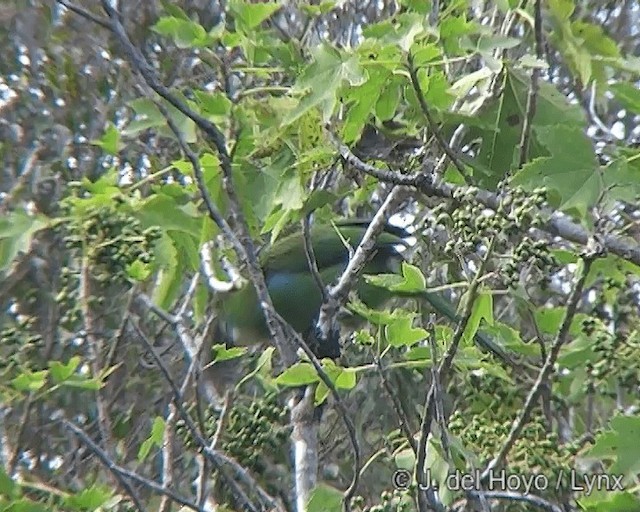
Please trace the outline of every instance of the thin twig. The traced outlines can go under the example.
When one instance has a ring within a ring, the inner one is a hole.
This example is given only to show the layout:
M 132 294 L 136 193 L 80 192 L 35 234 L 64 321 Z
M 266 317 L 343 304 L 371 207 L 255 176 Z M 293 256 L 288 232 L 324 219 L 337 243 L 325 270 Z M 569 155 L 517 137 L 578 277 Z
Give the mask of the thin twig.
M 35 165 L 41 146 L 36 142 L 28 151 L 24 159 L 21 169 L 18 174 L 18 180 L 12 188 L 5 196 L 0 204 L 0 214 L 5 214 L 13 201 L 26 186 L 36 166 Z
M 360 160 L 344 145 L 338 142 L 338 148 L 342 156 L 357 169 L 382 181 L 413 188 L 426 196 L 444 198 L 460 203 L 460 197 L 468 197 L 464 192 L 473 190 L 473 198 L 480 204 L 495 211 L 509 192 L 507 188 L 500 194 L 477 188 L 462 187 L 443 182 L 434 183 L 426 174 L 411 175 L 385 170 L 378 169 Z M 539 228 L 553 236 L 557 236 L 565 240 L 586 246 L 591 236 L 588 230 L 573 221 L 565 214 L 546 208 L 540 208 L 537 213 L 542 222 Z M 605 251 L 640 266 L 640 245 L 629 239 L 609 234 L 605 234 L 601 241 Z
M 440 431 L 440 435 L 443 452 L 447 462 L 451 462 L 451 452 L 446 427 L 446 419 L 444 414 L 443 393 L 440 380 L 437 369 L 437 364 L 438 358 L 436 342 L 435 319 L 435 314 L 431 312 L 428 324 L 429 338 L 428 338 L 432 363 L 431 369 L 432 381 L 434 387 L 435 405 L 436 418 Z
M 586 279 L 592 264 L 596 257 L 596 253 L 589 252 L 582 257 L 583 266 L 577 281 L 567 301 L 567 308 L 558 333 L 552 345 L 545 362 L 538 375 L 537 379 L 527 397 L 524 404 L 512 426 L 510 431 L 501 449 L 488 464 L 481 476 L 481 481 L 485 481 L 491 474 L 503 461 L 517 440 L 529 418 L 531 413 L 544 386 L 553 372 L 555 363 L 562 347 L 566 341 L 572 321 L 577 311 L 577 307 L 580 300 Z
M 412 85 L 420 106 L 421 111 L 427 120 L 430 129 L 439 147 L 446 155 L 463 177 L 467 175 L 467 171 L 457 155 L 451 148 L 448 143 L 444 138 L 427 104 L 417 76 L 417 70 L 414 65 L 413 56 L 409 52 L 408 59 L 408 69 L 410 76 Z
M 534 495 L 507 491 L 478 491 L 472 490 L 467 494 L 477 497 L 483 496 L 486 499 L 491 499 L 525 503 L 550 512 L 564 512 L 560 506 L 542 498 Z M 468 510 L 468 499 L 464 499 L 452 505 L 452 511 L 463 511 Z
M 141 504 L 140 500 L 134 490 L 126 479 L 132 480 L 139 484 L 143 485 L 181 505 L 197 512 L 206 512 L 206 510 L 200 507 L 173 491 L 162 486 L 156 482 L 141 476 L 130 470 L 117 465 L 90 437 L 84 430 L 75 424 L 66 420 L 62 420 L 63 425 L 69 430 L 79 437 L 84 444 L 90 449 L 111 472 L 117 480 L 122 486 L 140 511 L 145 510 Z
M 277 508 L 277 501 L 269 495 L 236 461 L 210 448 L 209 444 L 200 432 L 184 405 L 183 392 L 178 388 L 165 364 L 156 352 L 151 342 L 132 318 L 131 324 L 158 366 L 172 392 L 175 404 L 182 420 L 201 451 L 213 465 L 222 475 L 226 475 L 222 468 L 225 463 L 231 465 L 235 474 L 245 482 L 249 488 L 256 491 L 262 502 L 273 508 Z M 230 485 L 232 493 L 237 497 L 244 497 L 245 494 L 232 479 L 226 478 L 226 482 Z M 245 498 L 242 504 L 252 511 L 259 510 Z
M 310 215 L 306 215 L 301 221 L 305 254 L 310 272 L 320 291 L 323 303 L 327 301 L 327 292 L 326 287 L 322 280 L 318 267 L 310 232 Z
M 93 297 L 91 271 L 91 265 L 88 257 L 85 253 L 82 258 L 79 289 L 80 289 L 80 303 L 86 336 L 86 343 L 89 354 L 89 362 L 92 372 L 94 378 L 98 379 L 102 371 L 101 364 L 101 360 L 103 345 L 102 341 L 99 336 L 96 336 L 98 329 L 94 312 L 91 307 L 90 303 Z M 104 399 L 102 387 L 96 391 L 96 404 L 99 428 L 101 437 L 108 453 L 112 453 L 114 446 L 112 443 L 110 416 Z M 83 250 L 85 252 L 89 249 L 85 247 Z
M 472 313 L 475 300 L 480 281 L 485 272 L 496 241 L 495 235 L 490 242 L 485 255 L 473 279 L 470 284 L 464 311 L 454 333 L 452 341 L 438 367 L 437 381 L 443 384 L 451 368 L 461 340 Z M 436 390 L 435 380 L 434 379 L 425 398 L 423 417 L 420 432 L 418 454 L 416 464 L 416 477 L 422 489 L 426 491 L 430 506 L 439 511 L 443 509 L 443 505 L 434 495 L 429 482 L 425 480 L 426 449 L 433 419 L 435 414 Z M 420 501 L 422 493 L 418 496 Z
M 83 8 L 71 3 L 66 0 L 57 0 L 57 2 L 66 8 L 75 13 L 86 19 L 91 21 L 108 30 L 112 30 L 108 20 L 99 17 L 88 11 Z
M 391 400 L 395 412 L 401 429 L 413 452 L 417 455 L 418 446 L 414 437 L 408 416 L 400 400 L 388 381 L 386 377 L 386 370 L 382 365 L 380 358 L 376 358 L 375 363 L 375 367 L 379 375 L 385 391 Z
M 518 167 L 520 168 L 527 162 L 529 150 L 531 133 L 534 117 L 536 112 L 537 96 L 539 88 L 539 80 L 541 69 L 536 65 L 532 70 L 531 78 L 521 136 L 519 144 L 520 150 Z M 534 5 L 534 19 L 535 47 L 537 59 L 542 60 L 544 56 L 543 51 L 542 28 L 541 0 L 535 0 Z

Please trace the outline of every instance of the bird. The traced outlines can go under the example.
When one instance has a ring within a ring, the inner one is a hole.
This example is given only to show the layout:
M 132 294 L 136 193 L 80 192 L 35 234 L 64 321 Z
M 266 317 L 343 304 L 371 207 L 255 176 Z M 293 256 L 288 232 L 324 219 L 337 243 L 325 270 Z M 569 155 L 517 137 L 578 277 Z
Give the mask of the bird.
M 302 229 L 297 229 L 264 248 L 259 255 L 259 261 L 275 311 L 314 348 L 317 356 L 335 358 L 339 357 L 340 345 L 337 339 L 324 340 L 319 344 L 310 342 L 316 332 L 316 323 L 323 301 L 323 295 L 317 279 L 310 270 Z M 309 234 L 320 279 L 325 286 L 334 283 L 347 266 L 350 255 L 360 243 L 370 223 L 369 219 L 342 219 L 329 223 L 315 222 L 310 226 Z M 248 285 L 238 290 L 230 292 L 221 301 L 218 314 L 217 336 L 228 345 L 251 345 L 269 341 L 269 333 L 260 304 L 253 286 Z M 404 229 L 387 223 L 375 242 L 373 251 L 360 275 L 399 274 L 404 261 L 403 250 L 407 245 L 408 232 Z M 455 306 L 445 297 L 426 290 L 414 293 L 396 293 L 358 277 L 354 287 L 357 296 L 367 307 L 375 309 L 382 306 L 395 296 L 423 299 L 439 314 L 454 322 L 459 320 Z M 509 355 L 486 333 L 479 330 L 474 338 L 479 347 L 494 354 L 500 358 L 509 361 Z

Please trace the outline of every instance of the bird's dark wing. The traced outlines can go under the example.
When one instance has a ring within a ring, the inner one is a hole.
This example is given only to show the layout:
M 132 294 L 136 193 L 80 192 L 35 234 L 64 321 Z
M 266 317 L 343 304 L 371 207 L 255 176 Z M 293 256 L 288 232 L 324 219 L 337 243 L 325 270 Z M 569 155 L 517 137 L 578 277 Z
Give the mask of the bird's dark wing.
M 325 224 L 312 225 L 311 230 L 311 236 L 316 262 L 320 271 L 326 268 L 342 265 L 346 265 L 349 257 L 349 250 L 357 247 L 362 239 L 370 221 L 363 219 L 337 221 L 335 225 Z M 261 263 L 266 275 L 285 271 L 289 273 L 309 272 L 302 231 L 298 230 L 277 241 L 271 246 L 266 248 L 261 255 Z M 376 240 L 376 250 L 390 250 L 399 245 L 405 245 L 406 231 L 388 224 Z

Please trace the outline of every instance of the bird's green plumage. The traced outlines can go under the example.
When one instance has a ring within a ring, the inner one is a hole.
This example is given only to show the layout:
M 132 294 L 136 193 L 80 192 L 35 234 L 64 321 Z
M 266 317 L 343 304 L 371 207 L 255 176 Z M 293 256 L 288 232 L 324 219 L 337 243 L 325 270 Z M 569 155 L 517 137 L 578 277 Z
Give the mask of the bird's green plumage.
M 295 231 L 262 250 L 259 259 L 275 310 L 298 332 L 304 336 L 314 327 L 322 302 L 322 295 L 314 278 L 309 270 L 302 231 Z M 325 285 L 333 284 L 346 267 L 350 254 L 360 243 L 368 225 L 368 220 L 345 220 L 330 224 L 314 224 L 309 231 L 320 276 Z M 240 290 L 231 293 L 223 299 L 220 313 L 221 331 L 226 340 L 236 344 L 251 344 L 268 340 L 268 330 L 253 286 L 248 285 Z M 374 251 L 363 270 L 363 274 L 399 273 L 403 259 L 399 246 L 406 245 L 405 239 L 408 235 L 404 230 L 388 225 L 376 240 Z M 370 308 L 380 307 L 394 295 L 389 291 L 358 279 L 355 287 L 358 297 Z M 424 292 L 418 295 L 426 300 L 440 314 L 453 321 L 457 319 L 455 307 L 445 298 L 430 292 Z M 479 332 L 476 336 L 476 341 L 481 347 L 507 359 L 503 350 L 485 333 Z
M 322 296 L 315 279 L 309 270 L 302 232 L 296 231 L 263 250 L 260 255 L 260 262 L 275 310 L 297 331 L 303 334 L 312 328 L 322 304 Z M 325 285 L 330 285 L 339 277 L 348 262 L 349 252 L 358 246 L 366 229 L 366 221 L 342 221 L 331 225 L 313 225 L 310 231 L 314 254 L 321 279 Z M 221 317 L 225 325 L 223 329 L 236 344 L 255 343 L 269 336 L 254 288 L 250 285 L 232 293 L 222 302 Z M 378 237 L 373 254 L 363 269 L 364 274 L 390 273 L 399 270 L 402 257 L 395 247 L 405 243 L 401 231 L 389 228 Z M 369 307 L 378 307 L 390 298 L 390 292 L 359 280 L 355 288 L 359 296 Z

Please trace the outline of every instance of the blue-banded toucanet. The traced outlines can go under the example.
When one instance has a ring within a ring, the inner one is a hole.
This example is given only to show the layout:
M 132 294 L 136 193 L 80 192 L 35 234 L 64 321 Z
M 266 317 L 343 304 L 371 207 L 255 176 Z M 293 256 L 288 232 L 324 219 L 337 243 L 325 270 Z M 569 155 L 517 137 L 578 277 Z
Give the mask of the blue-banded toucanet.
M 315 328 L 317 319 L 322 303 L 322 294 L 309 268 L 302 230 L 298 230 L 279 239 L 271 245 L 264 248 L 259 256 L 268 289 L 275 309 L 290 325 L 308 341 Z M 358 246 L 368 226 L 368 220 L 341 220 L 330 224 L 314 223 L 310 229 L 310 235 L 321 280 L 326 285 L 333 284 L 345 269 L 351 252 Z M 249 284 L 240 290 L 232 292 L 222 300 L 219 312 L 219 333 L 226 343 L 238 345 L 252 344 L 267 341 L 269 336 L 264 317 L 253 286 Z M 407 231 L 388 224 L 376 240 L 374 250 L 361 274 L 378 274 L 399 273 L 404 259 L 401 248 L 406 245 Z M 355 290 L 361 301 L 371 308 L 378 308 L 395 295 L 388 290 L 368 283 L 362 277 L 356 281 Z M 423 298 L 440 314 L 452 321 L 457 321 L 456 307 L 444 297 L 430 292 L 409 295 L 413 298 Z M 476 335 L 476 342 L 480 347 L 508 360 L 508 356 L 487 334 L 480 331 Z M 318 357 L 336 357 L 340 354 L 337 340 L 327 340 L 325 346 L 314 346 Z

